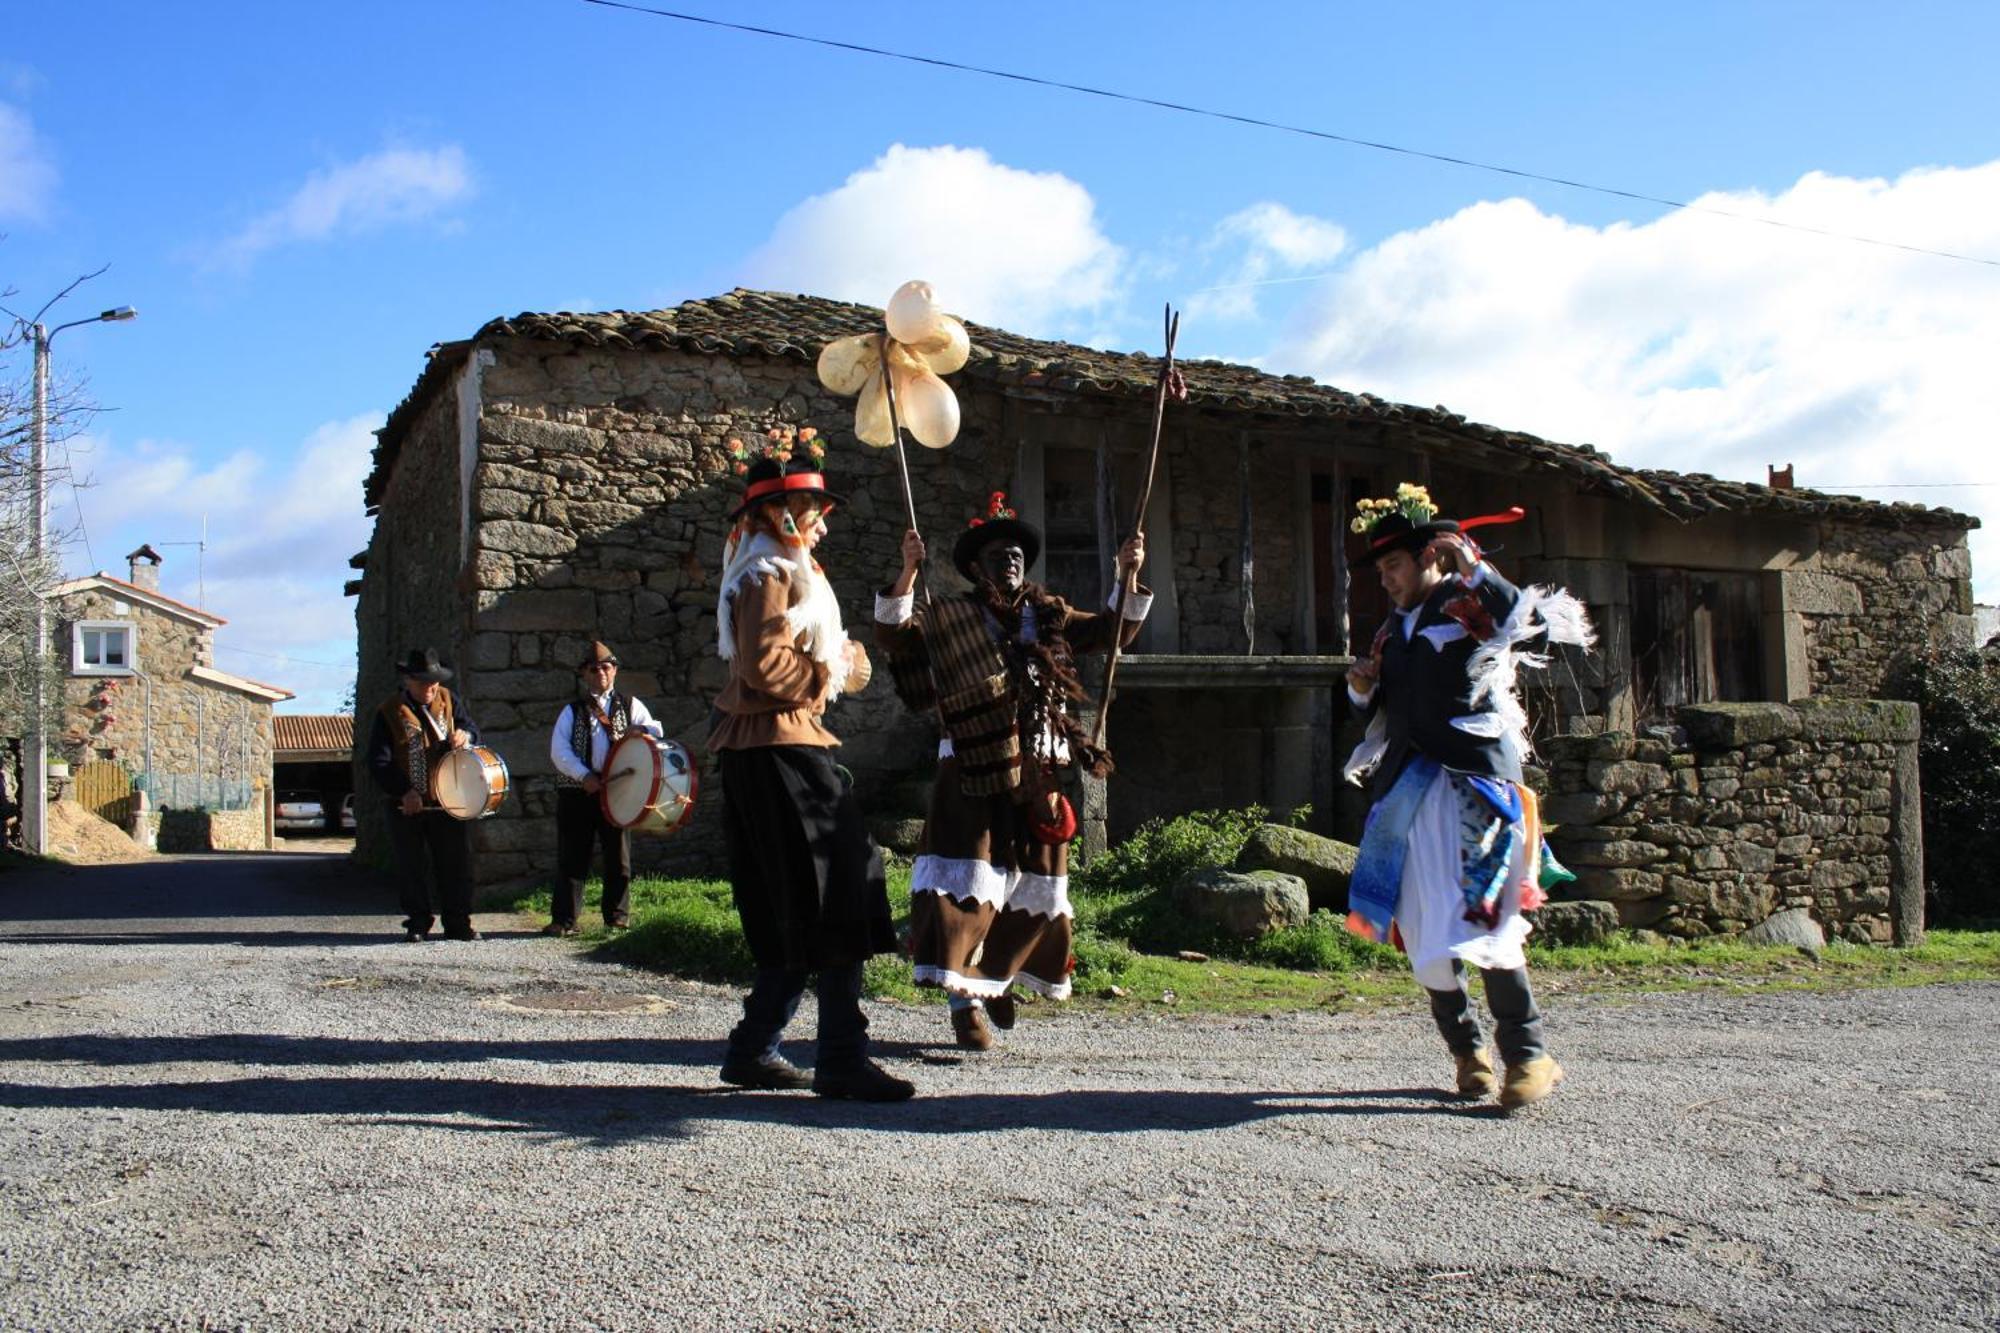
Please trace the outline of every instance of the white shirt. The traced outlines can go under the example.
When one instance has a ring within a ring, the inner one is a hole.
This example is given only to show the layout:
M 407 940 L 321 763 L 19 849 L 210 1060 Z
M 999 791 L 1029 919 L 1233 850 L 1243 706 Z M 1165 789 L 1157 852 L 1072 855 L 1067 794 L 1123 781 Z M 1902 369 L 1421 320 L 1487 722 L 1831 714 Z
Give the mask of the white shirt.
M 574 709 L 579 705 L 571 704 L 561 711 L 552 729 L 550 745 L 551 761 L 558 772 L 578 782 L 594 774 L 601 774 L 606 763 L 612 739 L 608 731 L 593 713 L 588 716 L 590 764 L 587 768 L 577 757 L 571 745 Z M 643 730 L 657 738 L 664 738 L 663 727 L 653 719 L 643 703 L 635 697 L 630 699 L 629 725 L 631 730 Z M 596 709 L 608 717 L 611 712 L 612 692 L 608 691 L 592 699 Z

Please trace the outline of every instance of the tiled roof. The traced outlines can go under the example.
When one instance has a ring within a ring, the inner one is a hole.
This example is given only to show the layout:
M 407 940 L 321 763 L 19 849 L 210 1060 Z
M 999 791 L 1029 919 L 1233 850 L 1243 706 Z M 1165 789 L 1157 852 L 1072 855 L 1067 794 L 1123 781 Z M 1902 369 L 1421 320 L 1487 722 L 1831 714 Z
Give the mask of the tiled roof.
M 1767 511 L 1897 524 L 1915 521 L 1957 528 L 1977 528 L 1978 519 L 1948 510 L 1722 480 L 1710 476 L 1624 468 L 1591 446 L 1562 444 L 1470 421 L 1442 407 L 1422 408 L 1349 392 L 1311 380 L 1213 360 L 1183 364 L 1192 405 L 1213 410 L 1397 425 L 1424 442 L 1515 468 L 1539 466 L 1569 474 L 1583 491 L 1607 494 L 1686 520 L 1721 511 Z M 379 504 L 403 431 L 436 382 L 456 368 L 476 343 L 510 337 L 625 349 L 673 349 L 711 355 L 758 355 L 814 362 L 825 343 L 849 334 L 880 331 L 883 313 L 876 308 L 811 296 L 737 289 L 724 295 L 648 312 L 524 314 L 487 323 L 470 340 L 433 347 L 425 373 L 381 430 L 364 498 L 371 508 Z M 1113 353 L 1061 342 L 1040 341 L 968 322 L 973 351 L 961 377 L 1045 392 L 1148 399 L 1154 390 L 1158 362 L 1151 353 Z
M 354 743 L 354 717 L 350 714 L 326 715 L 276 714 L 272 717 L 274 732 L 274 750 L 279 757 L 288 751 L 351 751 Z
M 149 605 L 168 614 L 211 628 L 228 624 L 227 620 L 203 609 L 99 571 L 95 574 L 68 581 L 51 590 L 50 596 L 57 597 L 105 584 L 120 597 Z

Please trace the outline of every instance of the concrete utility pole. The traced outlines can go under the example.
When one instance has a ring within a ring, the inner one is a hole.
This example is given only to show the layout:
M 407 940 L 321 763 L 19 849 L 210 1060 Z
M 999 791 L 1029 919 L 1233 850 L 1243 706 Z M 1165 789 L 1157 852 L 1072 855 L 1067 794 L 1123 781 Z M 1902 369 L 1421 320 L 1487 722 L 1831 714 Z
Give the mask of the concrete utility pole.
M 47 851 L 47 775 L 48 739 L 46 685 L 49 632 L 46 593 L 38 589 L 36 593 L 35 642 L 30 658 L 34 671 L 32 712 L 29 721 L 29 742 L 23 758 L 23 790 L 21 798 L 24 839 L 28 850 L 43 856 Z M 125 321 L 136 317 L 136 310 L 130 306 L 108 309 L 93 317 L 49 328 L 37 321 L 31 327 L 33 346 L 33 387 L 30 528 L 33 566 L 38 572 L 48 560 L 47 430 L 50 342 L 64 329 L 90 323 Z

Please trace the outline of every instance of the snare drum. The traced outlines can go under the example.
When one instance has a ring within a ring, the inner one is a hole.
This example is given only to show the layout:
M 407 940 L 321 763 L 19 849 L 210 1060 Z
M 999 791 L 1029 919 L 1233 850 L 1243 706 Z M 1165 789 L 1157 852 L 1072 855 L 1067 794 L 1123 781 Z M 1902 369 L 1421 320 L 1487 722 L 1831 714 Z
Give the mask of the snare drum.
M 447 813 L 460 820 L 471 821 L 490 816 L 498 810 L 509 789 L 509 773 L 506 763 L 495 750 L 481 745 L 450 750 L 433 764 L 431 775 L 432 799 Z
M 690 753 L 677 741 L 657 739 L 644 732 L 629 732 L 612 746 L 607 755 L 604 778 L 599 794 L 603 816 L 613 826 L 642 833 L 669 834 L 682 827 L 692 815 L 698 789 L 698 770 Z

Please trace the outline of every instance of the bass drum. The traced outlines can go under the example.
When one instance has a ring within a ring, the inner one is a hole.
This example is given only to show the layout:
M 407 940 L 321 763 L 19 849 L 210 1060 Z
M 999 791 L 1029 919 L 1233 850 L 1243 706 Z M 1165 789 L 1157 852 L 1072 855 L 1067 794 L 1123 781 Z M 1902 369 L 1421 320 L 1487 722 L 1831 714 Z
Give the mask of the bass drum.
M 432 798 L 439 807 L 457 819 L 470 821 L 488 817 L 497 811 L 507 794 L 510 779 L 506 763 L 495 750 L 482 745 L 450 750 L 433 764 L 431 778 Z
M 683 827 L 693 813 L 698 791 L 698 770 L 690 753 L 677 741 L 657 739 L 643 732 L 630 732 L 615 743 L 607 754 L 604 779 L 599 793 L 602 813 L 609 824 L 637 833 L 670 834 Z

